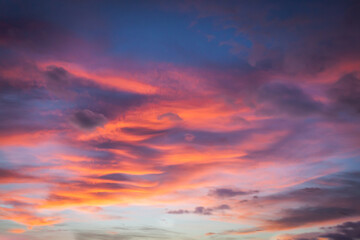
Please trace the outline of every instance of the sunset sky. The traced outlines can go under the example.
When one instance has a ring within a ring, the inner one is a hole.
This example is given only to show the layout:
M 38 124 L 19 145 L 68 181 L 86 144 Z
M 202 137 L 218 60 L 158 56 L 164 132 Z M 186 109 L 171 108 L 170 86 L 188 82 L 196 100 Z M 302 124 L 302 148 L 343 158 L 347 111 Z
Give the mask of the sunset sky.
M 0 0 L 0 240 L 273 240 L 360 240 L 360 0 L 298 0 L 188 1 L 32 0 Z

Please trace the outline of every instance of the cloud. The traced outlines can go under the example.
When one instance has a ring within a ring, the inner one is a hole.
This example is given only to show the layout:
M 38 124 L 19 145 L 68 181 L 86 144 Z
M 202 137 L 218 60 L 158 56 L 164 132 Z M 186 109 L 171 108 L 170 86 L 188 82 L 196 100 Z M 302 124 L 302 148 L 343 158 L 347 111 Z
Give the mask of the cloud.
M 167 133 L 167 130 L 159 130 L 142 127 L 126 127 L 121 129 L 122 131 L 128 134 L 135 135 L 143 136 L 152 135 L 162 134 Z
M 180 210 L 171 210 L 166 213 L 170 214 L 186 214 L 191 213 L 191 211 L 182 209 L 178 209 Z
M 222 234 L 239 235 L 253 234 L 254 233 L 263 231 L 263 229 L 261 228 L 250 228 L 246 229 L 232 230 L 230 230 L 222 233 Z
M 15 228 L 13 229 L 9 229 L 8 232 L 15 233 L 16 234 L 20 234 L 25 232 L 26 230 L 27 229 Z
M 182 128 L 174 128 L 166 130 L 166 134 L 161 134 L 153 136 L 143 141 L 147 143 L 158 144 L 163 144 L 168 145 L 182 143 L 186 142 L 190 142 L 194 144 L 208 146 L 221 146 L 236 145 L 246 140 L 246 138 L 257 132 L 260 132 L 260 129 L 251 129 L 228 131 L 222 131 L 200 130 L 190 130 Z
M 71 78 L 70 74 L 64 69 L 65 68 L 54 66 L 48 66 L 45 72 L 46 84 L 47 89 L 54 94 L 59 97 L 70 97 L 74 95 L 70 90 L 71 84 L 74 80 L 69 78 Z
M 33 208 L 34 207 L 26 208 L 6 208 L 0 207 L 0 213 L 3 219 L 11 220 L 25 225 L 29 228 L 31 228 L 34 226 L 40 226 L 53 225 L 61 222 L 62 218 L 53 214 L 51 215 L 53 216 L 46 216 L 38 214 Z
M 303 207 L 292 209 L 285 209 L 278 214 L 283 217 L 275 220 L 268 221 L 268 223 L 273 229 L 292 228 L 302 226 L 310 224 L 315 223 L 340 219 L 355 216 L 359 216 L 360 213 L 358 209 L 350 207 L 345 207 L 327 206 L 323 207 L 318 205 L 313 207 Z
M 215 26 L 222 26 L 225 30 L 231 26 L 238 34 L 245 35 L 234 43 L 241 46 L 247 39 L 253 45 L 238 52 L 241 57 L 244 52 L 250 55 L 250 63 L 261 66 L 261 62 L 268 61 L 265 65 L 269 65 L 273 68 L 264 68 L 285 74 L 311 75 L 326 71 L 344 62 L 357 60 L 360 50 L 358 42 L 360 36 L 356 30 L 360 25 L 360 19 L 357 13 L 360 6 L 356 1 L 339 2 L 325 7 L 322 1 L 298 2 L 287 3 L 282 1 L 276 2 L 259 1 L 255 4 L 243 2 L 225 4 L 211 1 L 206 4 L 200 1 L 186 5 L 186 9 L 190 11 L 197 10 L 200 18 L 213 17 Z M 263 8 L 258 9 L 259 3 Z M 312 9 L 311 13 L 305 9 Z
M 347 240 L 360 239 L 360 222 L 345 222 L 345 223 L 332 227 L 326 229 L 330 232 L 329 233 L 323 234 L 322 233 L 321 237 L 329 238 L 331 240 Z
M 92 112 L 91 110 L 85 109 L 83 110 L 79 110 L 74 113 L 71 117 L 70 120 L 74 125 L 80 129 L 85 130 L 92 130 L 96 128 L 96 127 L 103 126 L 107 121 L 107 119 L 103 114 L 99 113 Z
M 128 111 L 140 106 L 145 103 L 152 96 L 147 96 L 135 93 L 127 92 L 108 88 L 98 84 L 92 82 L 85 84 L 80 81 L 79 84 L 74 86 L 73 88 L 75 91 L 77 97 L 75 103 L 78 109 L 88 109 L 94 112 L 100 112 L 105 115 L 109 119 L 117 119 L 125 115 Z
M 178 115 L 174 113 L 168 112 L 169 113 L 165 113 L 158 116 L 158 120 L 162 120 L 165 119 L 176 122 L 177 121 L 181 121 L 182 119 L 182 118 L 178 116 Z
M 207 215 L 211 215 L 215 212 L 223 211 L 226 210 L 230 210 L 231 208 L 230 206 L 226 204 L 223 204 L 218 206 L 209 208 L 201 206 L 195 207 L 195 209 L 193 210 L 186 210 L 182 209 L 176 210 L 171 210 L 166 213 L 170 214 L 190 214 Z
M 336 240 L 355 240 L 360 239 L 360 222 L 346 222 L 344 223 L 330 227 L 325 227 L 321 229 L 323 231 L 316 232 L 312 232 L 299 234 L 289 235 L 280 236 L 278 240 L 315 240 L 319 239 Z
M 0 183 L 4 183 L 23 182 L 27 182 L 30 180 L 35 180 L 36 178 L 31 176 L 20 173 L 14 170 L 0 168 Z
M 73 219 L 71 208 L 107 206 L 103 208 L 129 207 L 136 211 L 125 211 L 132 220 L 140 205 L 151 208 L 168 203 L 169 214 L 190 214 L 215 217 L 220 221 L 255 224 L 248 229 L 231 230 L 225 234 L 249 234 L 253 232 L 316 226 L 332 221 L 344 221 L 349 217 L 359 217 L 359 180 L 355 175 L 331 176 L 297 184 L 339 168 L 352 168 L 358 154 L 357 127 L 346 122 L 334 121 L 326 113 L 357 121 L 359 110 L 359 77 L 354 73 L 345 75 L 332 85 L 333 78 L 358 68 L 359 48 L 359 4 L 349 1 L 325 4 L 321 1 L 236 2 L 202 1 L 181 3 L 192 8 L 188 14 L 176 11 L 168 12 L 171 4 L 159 10 L 156 4 L 109 3 L 98 6 L 91 0 L 86 6 L 82 3 L 43 1 L 37 5 L 17 1 L 0 5 L 12 5 L 0 9 L 4 16 L 0 21 L 0 127 L 1 161 L 6 167 L 0 170 L 0 182 L 5 184 L 1 203 L 13 208 L 0 210 L 6 220 L 35 225 L 52 225 L 61 220 L 41 216 L 42 209 L 55 216 L 59 210 L 67 222 Z M 95 230 L 74 235 L 83 239 L 149 239 L 146 233 L 110 234 Z M 24 134 L 41 137 L 39 142 L 29 141 L 31 147 L 22 145 Z M 18 170 L 17 165 L 33 165 L 37 167 Z M 69 122 L 76 127 L 84 131 L 72 131 Z M 116 14 L 111 9 L 120 9 L 125 14 Z M 198 22 L 188 28 L 192 17 Z M 234 118 L 241 119 L 243 123 L 235 123 Z M 89 47 L 88 41 L 99 45 Z M 170 16 L 174 21 L 162 21 Z M 178 206 L 198 206 L 184 209 Z M 210 43 L 205 35 L 213 36 Z M 259 193 L 247 189 L 261 189 Z M 48 13 L 56 8 L 57 14 Z M 329 96 L 324 94 L 329 87 Z M 192 205 L 201 202 L 203 206 Z
M 288 83 L 269 83 L 262 86 L 259 90 L 258 96 L 259 102 L 265 105 L 262 111 L 268 114 L 286 113 L 291 115 L 298 116 L 305 116 L 316 113 L 320 111 L 322 107 L 321 103 L 314 100 L 299 87 L 295 85 Z
M 197 206 L 193 212 L 194 214 L 205 215 L 211 215 L 213 211 L 213 209 L 211 208 L 207 208 L 200 206 L 198 208 Z
M 354 114 L 359 115 L 360 113 L 360 79 L 353 73 L 347 74 L 342 77 L 330 87 L 329 92 L 330 99 L 334 102 L 336 110 L 341 113 L 342 112 L 347 111 Z
M 52 183 L 51 191 L 47 197 L 46 201 L 42 202 L 42 207 L 49 208 L 69 207 L 94 206 L 109 205 L 123 202 L 126 198 L 128 200 L 135 196 L 135 191 L 144 190 L 144 198 L 147 189 L 131 185 L 132 184 L 113 182 L 117 180 L 105 181 L 110 179 L 102 179 L 101 181 L 97 181 L 93 178 L 87 178 L 83 177 L 82 179 L 67 179 L 63 181 L 59 180 Z M 75 195 L 71 193 L 76 192 L 78 193 Z M 124 196 L 124 192 L 128 193 Z
M 129 177 L 128 177 L 124 174 L 116 173 L 112 173 L 114 174 L 109 174 L 100 176 L 99 178 L 102 179 L 117 181 L 128 181 L 130 180 Z
M 114 227 L 112 233 L 106 232 L 102 230 L 95 231 L 75 231 L 75 239 L 78 240 L 122 240 L 145 239 L 149 239 L 153 240 L 164 239 L 174 240 L 179 239 L 186 239 L 191 240 L 191 238 L 187 238 L 177 232 L 165 229 L 153 227 Z
M 218 189 L 211 190 L 209 193 L 210 196 L 213 196 L 219 198 L 229 198 L 237 196 L 241 196 L 246 195 L 258 193 L 258 191 L 243 191 L 234 189 L 226 188 L 216 188 Z
M 282 191 L 278 193 L 265 195 L 239 202 L 232 207 L 233 211 L 247 212 L 251 213 L 249 216 L 259 219 L 255 227 L 247 229 L 231 230 L 217 233 L 221 235 L 245 234 L 263 231 L 276 231 L 310 226 L 315 227 L 325 223 L 342 221 L 360 216 L 360 208 L 358 204 L 360 200 L 360 192 L 357 190 L 360 186 L 360 172 L 342 172 L 339 173 L 317 178 L 304 183 L 299 186 L 294 186 L 295 189 Z M 260 213 L 265 209 L 272 209 L 265 216 Z M 233 214 L 237 217 L 237 212 Z M 302 188 L 300 186 L 307 186 Z
M 76 232 L 75 239 L 78 240 L 129 240 L 134 238 L 130 236 L 120 236 L 116 234 L 97 233 L 83 232 L 78 232 L 77 234 Z
M 56 38 L 62 35 L 48 23 L 43 21 L 38 21 L 31 19 L 3 19 L 0 22 L 1 27 L 0 38 L 1 43 L 13 47 L 19 47 L 39 50 L 43 50 L 43 48 L 48 48 L 56 42 Z
M 37 82 L 25 81 L 18 81 L 11 79 L 2 79 L 0 75 L 0 131 L 3 136 L 27 133 L 33 133 L 43 131 L 49 131 L 63 128 L 61 122 L 62 122 L 55 112 L 48 111 L 53 107 L 58 108 L 62 108 L 62 102 L 56 102 L 50 99 L 45 89 Z
M 96 75 L 94 75 L 95 80 L 91 78 L 91 75 L 87 77 L 80 77 L 75 73 L 70 72 L 66 69 L 62 67 L 54 65 L 49 65 L 43 73 L 45 80 L 46 89 L 52 94 L 60 100 L 66 102 L 71 108 L 80 109 L 87 109 L 95 112 L 99 112 L 107 116 L 107 118 L 113 119 L 124 115 L 126 111 L 136 106 L 142 105 L 150 97 L 141 94 L 124 91 L 112 88 L 108 85 L 103 83 L 97 79 Z
M 160 157 L 163 153 L 157 149 L 136 143 L 132 143 L 128 142 L 111 140 L 107 139 L 99 139 L 101 140 L 96 140 L 88 142 L 85 142 L 84 145 L 96 146 L 97 148 L 104 149 L 116 149 L 121 150 L 119 149 L 125 150 L 131 152 L 134 156 L 138 156 L 143 161 Z
M 343 172 L 345 173 L 331 175 L 310 181 L 306 184 L 312 184 L 315 187 L 307 187 L 272 195 L 261 197 L 256 200 L 257 204 L 263 204 L 268 207 L 273 206 L 281 206 L 288 203 L 296 203 L 299 207 L 293 207 L 283 208 L 276 214 L 277 218 L 270 220 L 265 220 L 264 229 L 281 229 L 294 228 L 304 226 L 313 225 L 334 220 L 341 220 L 351 217 L 360 216 L 360 206 L 357 204 L 360 200 L 360 192 L 356 190 L 360 187 L 360 174 L 357 172 Z

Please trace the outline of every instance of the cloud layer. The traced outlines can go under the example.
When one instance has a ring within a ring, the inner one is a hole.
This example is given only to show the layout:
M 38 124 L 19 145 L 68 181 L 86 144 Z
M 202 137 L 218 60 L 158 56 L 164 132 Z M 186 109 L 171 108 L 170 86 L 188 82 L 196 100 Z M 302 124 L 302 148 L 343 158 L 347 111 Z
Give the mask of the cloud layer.
M 40 1 L 36 4 L 25 1 L 0 2 L 0 239 L 54 240 L 157 239 L 236 239 L 240 238 L 263 239 L 320 240 L 358 239 L 360 212 L 360 169 L 359 165 L 360 119 L 360 4 L 356 1 L 207 1 L 175 1 L 171 4 L 161 1 L 116 1 L 102 2 L 90 0 L 85 3 L 81 1 Z

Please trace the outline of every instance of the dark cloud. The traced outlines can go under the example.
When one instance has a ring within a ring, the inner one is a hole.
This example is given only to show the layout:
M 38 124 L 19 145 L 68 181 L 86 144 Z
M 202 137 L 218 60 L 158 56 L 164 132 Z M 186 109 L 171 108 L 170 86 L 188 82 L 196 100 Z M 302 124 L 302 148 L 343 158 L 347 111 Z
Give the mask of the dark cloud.
M 2 202 L 6 205 L 11 205 L 11 206 L 16 208 L 31 207 L 35 207 L 36 205 L 36 204 L 23 201 L 15 200 L 6 200 Z
M 81 78 L 74 75 L 62 67 L 54 66 L 48 66 L 47 70 L 44 72 L 47 90 L 59 99 L 67 102 L 72 108 L 83 109 L 87 109 L 91 111 L 105 115 L 107 118 L 112 119 L 122 116 L 130 109 L 138 106 L 144 103 L 149 97 L 144 95 L 128 92 L 118 90 L 101 85 L 91 79 Z
M 344 218 L 355 216 L 359 216 L 359 210 L 351 207 L 348 208 L 344 207 L 329 207 L 316 206 L 312 207 L 302 207 L 294 209 L 285 209 L 278 214 L 283 217 L 273 221 L 269 221 L 268 224 L 277 229 L 286 228 L 292 228 L 320 222 L 329 221 Z
M 164 145 L 179 143 L 185 143 L 190 142 L 193 144 L 205 146 L 225 146 L 234 145 L 246 140 L 250 136 L 255 133 L 262 131 L 266 131 L 266 129 L 250 129 L 234 131 L 209 131 L 195 130 L 191 130 L 180 128 L 171 128 L 173 129 L 168 129 L 163 134 L 159 134 L 145 140 L 143 141 L 147 143 L 160 144 L 166 144 Z
M 162 152 L 154 148 L 149 147 L 141 145 L 134 144 L 120 141 L 114 141 L 106 139 L 101 139 L 98 141 L 93 141 L 85 143 L 83 144 L 88 144 L 92 146 L 94 146 L 100 149 L 122 149 L 130 152 L 134 155 L 139 157 L 142 160 L 156 159 L 162 155 Z
M 276 117 L 274 120 L 266 120 L 267 129 L 265 130 L 275 132 L 283 131 L 285 134 L 273 139 L 267 146 L 261 147 L 254 150 L 248 150 L 247 155 L 242 158 L 263 162 L 268 162 L 272 161 L 277 162 L 287 162 L 291 161 L 294 162 L 299 161 L 304 162 L 314 161 L 314 159 L 324 159 L 333 155 L 344 151 L 344 144 L 339 138 L 335 137 L 339 133 L 332 129 L 324 128 L 319 119 L 312 119 L 308 121 L 304 121 L 302 118 L 290 119 Z M 325 137 L 327 141 L 323 141 Z M 300 152 L 299 149 L 303 149 Z
M 183 119 L 177 115 L 177 114 L 169 112 L 170 113 L 165 113 L 158 116 L 158 120 L 169 119 L 167 120 L 176 121 L 174 122 L 179 121 L 180 121 Z
M 249 62 L 257 67 L 293 74 L 315 74 L 328 69 L 345 59 L 349 60 L 358 59 L 360 48 L 359 42 L 360 36 L 359 32 L 354 30 L 360 27 L 360 19 L 358 13 L 360 5 L 357 1 L 333 1 L 325 7 L 323 0 L 303 1 L 298 2 L 276 1 L 236 2 L 229 2 L 225 4 L 214 1 L 209 1 L 205 4 L 201 1 L 187 4 L 185 9 L 190 10 L 197 9 L 200 17 L 214 17 L 214 24 L 226 27 L 232 26 L 240 34 L 246 35 L 240 40 L 250 40 L 253 44 L 250 48 L 243 47 L 236 53 L 241 56 L 246 51 L 249 55 Z M 233 46 L 243 46 L 243 42 L 239 41 Z M 260 11 L 259 3 L 262 7 Z
M 33 75 L 45 80 L 45 86 L 39 80 L 35 81 L 16 79 L 7 79 L 0 75 L 0 130 L 5 134 L 9 134 L 47 130 L 65 130 L 69 128 L 63 115 L 71 115 L 70 120 L 76 127 L 85 130 L 90 130 L 105 124 L 108 118 L 113 119 L 126 113 L 126 111 L 132 107 L 138 106 L 144 102 L 145 97 L 141 95 L 104 88 L 93 81 L 89 79 L 78 78 L 63 68 L 55 66 L 49 66 L 44 72 L 36 68 L 32 68 Z
M 323 198 L 324 195 L 328 193 L 328 189 L 324 188 L 316 187 L 307 187 L 283 193 L 282 194 L 274 195 L 268 197 L 268 200 L 272 201 L 283 200 L 294 201 L 307 202 L 312 201 L 316 201 L 320 198 Z
M 218 91 L 224 92 L 226 95 L 225 100 L 231 102 L 235 99 L 240 97 L 243 99 L 244 103 L 250 106 L 254 104 L 253 98 L 258 88 L 263 84 L 268 81 L 267 76 L 263 73 L 243 60 L 239 60 L 238 62 L 233 65 L 227 66 L 209 66 L 209 73 L 207 77 L 209 82 L 208 84 Z
M 200 206 L 198 208 L 197 206 L 193 212 L 194 214 L 205 215 L 211 215 L 213 210 L 212 208 L 207 208 Z
M 190 214 L 207 215 L 211 215 L 215 212 L 224 211 L 222 210 L 227 210 L 231 209 L 229 205 L 225 204 L 223 204 L 218 206 L 209 208 L 201 206 L 195 207 L 195 209 L 193 210 L 187 210 L 181 209 L 177 210 L 173 210 L 166 212 L 169 214 Z
M 103 114 L 99 113 L 92 112 L 91 110 L 85 109 L 83 110 L 79 110 L 74 113 L 71 117 L 70 120 L 74 125 L 83 130 L 91 130 L 97 128 L 95 127 L 103 126 L 107 121 L 107 119 Z
M 24 2 L 16 2 L 11 10 L 3 12 L 2 16 L 0 19 L 0 46 L 4 47 L 8 50 L 15 52 L 21 52 L 22 57 L 28 57 L 37 59 L 40 58 L 44 59 L 48 58 L 66 61 L 81 61 L 86 55 L 88 58 L 90 49 L 93 51 L 97 48 L 95 44 L 92 44 L 82 38 L 78 34 L 62 25 L 30 13 L 30 12 L 33 7 L 32 5 L 25 7 L 26 3 Z M 21 8 L 27 9 L 25 14 L 17 14 Z M 10 5 L 6 4 L 1 10 L 3 11 Z M 49 4 L 47 8 L 53 8 Z M 39 6 L 45 4 L 43 1 Z
M 286 239 L 287 240 L 315 240 L 319 239 L 338 240 L 355 240 L 360 239 L 360 222 L 346 222 L 335 226 L 322 228 L 322 231 L 316 232 L 305 233 L 293 235 L 289 235 Z M 285 238 L 280 238 L 283 239 Z
M 357 172 L 350 172 L 346 173 L 332 175 L 307 182 L 313 186 L 268 196 L 261 197 L 256 200 L 257 204 L 264 204 L 267 206 L 276 205 L 280 205 L 288 203 L 296 203 L 300 206 L 296 208 L 284 208 L 276 215 L 279 217 L 272 220 L 266 221 L 266 225 L 271 228 L 278 229 L 299 227 L 309 224 L 315 224 L 328 221 L 345 219 L 351 217 L 360 216 L 360 208 L 358 204 L 360 201 L 360 191 L 357 190 L 360 188 L 360 174 Z
M 102 86 L 92 83 L 90 84 L 80 84 L 72 88 L 75 93 L 77 97 L 75 102 L 78 108 L 83 108 L 106 115 L 107 118 L 112 119 L 124 116 L 128 110 L 141 105 L 147 101 L 150 97 L 144 95 L 116 90 L 102 87 Z
M 261 87 L 259 91 L 259 102 L 265 105 L 262 111 L 268 114 L 272 114 L 285 113 L 292 115 L 299 116 L 306 116 L 320 111 L 322 107 L 321 103 L 315 101 L 312 97 L 307 94 L 299 87 L 295 85 L 287 83 L 269 83 Z
M 187 214 L 191 213 L 191 211 L 182 209 L 178 209 L 180 210 L 171 210 L 166 213 L 170 214 Z
M 216 188 L 218 189 L 211 190 L 209 193 L 210 196 L 212 196 L 220 198 L 229 198 L 237 196 L 241 196 L 246 195 L 258 193 L 258 191 L 244 191 L 228 188 Z
M 129 181 L 130 179 L 127 175 L 119 173 L 112 173 L 114 174 L 109 174 L 101 176 L 98 178 L 103 179 L 117 181 Z
M 14 178 L 18 176 L 19 175 L 15 172 L 10 170 L 4 169 L 0 169 L 0 178 L 3 179 L 11 178 L 15 177 Z
M 360 202 L 360 172 L 343 172 L 341 173 L 333 174 L 315 179 L 302 184 L 306 186 L 302 188 L 290 190 L 275 194 L 256 197 L 239 203 L 238 207 L 246 209 L 248 207 L 254 211 L 266 208 L 280 209 L 274 213 L 272 217 L 261 220 L 263 223 L 254 228 L 224 231 L 219 235 L 236 234 L 245 234 L 263 231 L 272 231 L 296 228 L 310 226 L 315 227 L 327 222 L 341 221 L 360 216 L 360 208 L 358 203 Z M 315 240 L 323 236 L 333 240 L 349 239 L 353 240 L 353 238 L 346 238 L 344 237 L 354 236 L 359 233 L 359 223 L 352 224 L 349 223 L 326 229 L 326 233 L 311 233 L 302 235 L 293 235 L 288 238 L 290 240 Z
M 2 44 L 10 46 L 23 47 L 29 48 L 40 49 L 50 45 L 52 45 L 54 39 L 52 34 L 59 35 L 49 24 L 44 22 L 27 19 L 28 20 L 20 19 L 15 20 L 13 19 L 2 19 L 0 22 L 0 40 Z M 48 41 L 51 39 L 53 41 Z M 51 36 L 51 38 L 48 37 Z
M 226 204 L 221 204 L 223 205 L 220 205 L 214 208 L 216 210 L 228 210 L 232 208 L 230 206 Z
M 328 231 L 332 231 L 331 233 L 323 234 L 322 233 L 321 237 L 329 238 L 331 240 L 353 240 L 360 239 L 360 222 L 347 222 L 342 224 L 341 224 L 334 227 L 327 228 Z
M 153 135 L 162 134 L 167 132 L 167 130 L 158 130 L 142 127 L 126 127 L 121 129 L 122 131 L 129 134 L 142 136 L 145 135 Z
M 340 113 L 347 112 L 359 115 L 360 113 L 360 79 L 354 74 L 347 74 L 341 78 L 335 83 L 330 87 L 329 93 L 330 99 L 334 101 L 335 106 L 335 110 Z
M 0 46 L 6 47 L 9 50 L 16 52 L 20 51 L 22 55 L 25 56 L 50 57 L 53 59 L 69 61 L 70 60 L 81 59 L 81 57 L 88 55 L 89 44 L 74 34 L 73 32 L 58 25 L 50 22 L 28 16 L 20 15 L 21 16 L 5 17 L 0 18 Z M 14 8 L 11 12 L 18 12 Z M 16 9 L 22 8 L 17 5 Z M 27 8 L 30 9 L 31 5 Z
M 67 188 L 66 186 L 72 185 L 69 187 L 68 188 L 69 190 L 74 189 L 74 190 L 81 189 L 88 189 L 86 190 L 93 189 L 100 189 L 111 190 L 130 189 L 134 187 L 129 185 L 116 183 L 108 182 L 99 182 L 95 183 L 90 180 L 89 181 L 81 180 L 72 180 L 74 181 L 69 180 L 58 184 L 63 186 L 63 187 Z
M 0 131 L 3 134 L 11 134 L 27 132 L 33 132 L 42 130 L 61 129 L 63 128 L 61 119 L 57 115 L 50 111 L 54 107 L 63 108 L 62 103 L 51 100 L 46 90 L 37 83 L 30 81 L 25 81 L 10 79 L 5 79 L 0 76 Z
M 15 182 L 25 182 L 36 178 L 17 172 L 19 171 L 7 169 L 1 168 L 0 169 L 0 183 Z
M 66 97 L 70 95 L 71 95 L 71 91 L 69 89 L 71 86 L 71 77 L 70 75 L 64 68 L 60 67 L 52 66 L 48 66 L 46 72 L 45 70 L 46 81 L 46 85 L 47 89 L 56 95 L 60 97 Z

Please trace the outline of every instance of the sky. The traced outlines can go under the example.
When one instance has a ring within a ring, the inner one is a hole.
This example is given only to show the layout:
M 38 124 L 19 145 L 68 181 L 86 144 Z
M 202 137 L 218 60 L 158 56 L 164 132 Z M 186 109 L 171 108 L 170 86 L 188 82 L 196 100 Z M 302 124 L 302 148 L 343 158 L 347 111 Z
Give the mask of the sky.
M 185 1 L 37 0 L 0 0 L 0 240 L 303 240 L 360 240 L 360 2 L 355 0 L 303 0 Z

